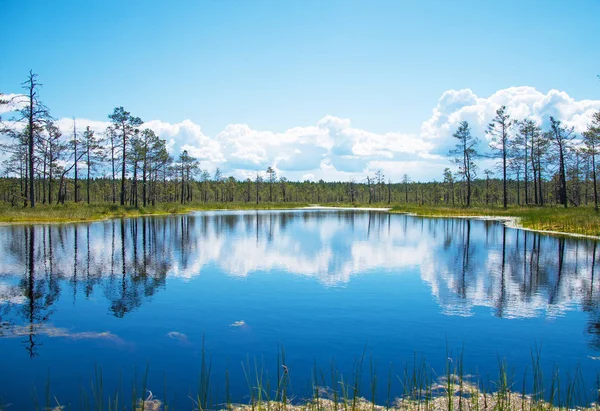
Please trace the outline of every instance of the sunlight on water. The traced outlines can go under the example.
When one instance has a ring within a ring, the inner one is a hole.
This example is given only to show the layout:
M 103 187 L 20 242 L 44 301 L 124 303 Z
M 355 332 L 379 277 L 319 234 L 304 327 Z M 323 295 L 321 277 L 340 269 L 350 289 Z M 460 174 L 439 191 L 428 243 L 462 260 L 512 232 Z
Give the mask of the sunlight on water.
M 597 241 L 553 237 L 507 228 L 498 222 L 457 219 L 427 219 L 369 211 L 304 210 L 296 211 L 206 212 L 191 215 L 103 221 L 97 223 L 0 227 L 0 361 L 5 372 L 0 374 L 0 397 L 18 405 L 33 384 L 42 388 L 49 376 L 59 396 L 70 397 L 69 388 L 87 380 L 95 364 L 103 366 L 107 386 L 121 378 L 132 378 L 136 369 L 150 365 L 149 381 L 160 386 L 165 375 L 175 392 L 183 396 L 197 384 L 203 339 L 212 356 L 214 377 L 222 380 L 229 369 L 231 396 L 243 402 L 246 388 L 240 364 L 252 357 L 265 364 L 274 363 L 279 347 L 285 346 L 288 364 L 301 397 L 315 361 L 326 369 L 333 357 L 339 368 L 348 371 L 365 347 L 385 368 L 391 363 L 400 368 L 417 353 L 430 361 L 434 369 L 443 370 L 448 351 L 465 350 L 466 365 L 483 375 L 496 371 L 501 356 L 520 372 L 531 363 L 531 349 L 542 346 L 542 361 L 549 370 L 557 363 L 563 370 L 579 364 L 585 379 L 595 380 L 600 339 L 600 288 L 595 274 Z

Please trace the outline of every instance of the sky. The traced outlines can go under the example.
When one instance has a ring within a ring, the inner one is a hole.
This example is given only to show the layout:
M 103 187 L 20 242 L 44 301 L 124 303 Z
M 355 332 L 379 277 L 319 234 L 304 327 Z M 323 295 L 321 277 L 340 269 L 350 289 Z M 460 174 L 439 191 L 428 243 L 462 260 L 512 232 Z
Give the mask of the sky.
M 272 166 L 289 180 L 317 179 L 358 182 L 380 170 L 394 182 L 409 174 L 413 181 L 441 180 L 444 167 L 454 168 L 446 153 L 455 145 L 452 136 L 460 121 L 467 120 L 486 149 L 485 127 L 502 103 L 514 118 L 529 116 L 544 125 L 552 114 L 582 133 L 592 112 L 600 109 L 599 0 L 451 1 L 222 0 L 218 1 L 32 1 L 0 0 L 2 31 L 0 39 L 0 93 L 17 94 L 30 69 L 38 74 L 43 87 L 39 95 L 67 134 L 74 116 L 81 128 L 88 124 L 101 133 L 114 107 L 122 106 L 167 140 L 174 157 L 184 148 L 201 160 L 201 167 L 213 172 L 218 166 L 224 174 L 244 178 Z

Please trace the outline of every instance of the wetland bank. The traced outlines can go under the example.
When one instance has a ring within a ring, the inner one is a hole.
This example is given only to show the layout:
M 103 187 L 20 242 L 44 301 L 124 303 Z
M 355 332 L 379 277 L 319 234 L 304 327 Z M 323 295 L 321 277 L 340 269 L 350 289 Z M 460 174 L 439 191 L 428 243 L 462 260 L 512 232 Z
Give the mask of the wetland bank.
M 10 225 L 0 227 L 0 324 L 0 360 L 5 371 L 0 376 L 0 398 L 16 409 L 31 408 L 33 385 L 42 404 L 46 385 L 60 404 L 78 407 L 99 369 L 106 397 L 122 386 L 121 401 L 132 396 L 131 381 L 138 381 L 135 398 L 147 398 L 146 388 L 174 409 L 190 409 L 204 397 L 204 408 L 281 399 L 284 380 L 286 400 L 296 404 L 315 398 L 315 385 L 319 400 L 337 400 L 339 408 L 350 407 L 355 396 L 367 397 L 382 407 L 407 394 L 408 380 L 419 381 L 422 392 L 443 394 L 447 389 L 437 387 L 444 375 L 465 375 L 463 391 L 468 398 L 467 386 L 498 392 L 500 376 L 504 371 L 508 391 L 539 392 L 540 398 L 551 399 L 552 383 L 560 383 L 563 404 L 570 388 L 571 404 L 583 405 L 595 400 L 600 338 L 600 288 L 597 277 L 597 242 L 593 239 L 558 237 L 510 228 L 496 221 L 426 218 L 370 210 L 308 209 L 301 210 L 205 211 L 182 215 L 157 216 L 62 224 Z M 536 367 L 532 363 L 532 352 L 538 353 Z

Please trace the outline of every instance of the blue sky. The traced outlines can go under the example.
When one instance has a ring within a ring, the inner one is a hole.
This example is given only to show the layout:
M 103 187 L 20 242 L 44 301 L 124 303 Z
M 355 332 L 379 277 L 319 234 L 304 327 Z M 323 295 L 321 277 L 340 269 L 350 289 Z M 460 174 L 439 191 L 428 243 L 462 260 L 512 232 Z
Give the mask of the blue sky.
M 446 144 L 432 143 L 422 131 L 446 91 L 470 90 L 477 98 L 489 99 L 500 91 L 526 85 L 544 97 L 531 100 L 531 115 L 535 115 L 534 102 L 552 100 L 551 90 L 558 90 L 569 101 L 600 100 L 600 67 L 598 17 L 600 13 L 600 1 L 335 1 L 331 0 L 313 1 L 29 1 L 0 0 L 4 32 L 0 57 L 0 92 L 16 93 L 31 68 L 44 84 L 41 96 L 55 117 L 104 121 L 115 106 L 122 106 L 146 121 L 160 121 L 175 150 L 187 145 L 193 146 L 208 168 L 218 167 L 239 177 L 245 171 L 279 163 L 277 149 L 257 153 L 264 144 L 258 139 L 254 157 L 243 152 L 243 138 L 224 141 L 219 136 L 231 125 L 246 125 L 251 133 L 266 133 L 275 138 L 297 128 L 315 128 L 328 115 L 343 121 L 344 127 L 375 135 L 368 138 L 389 146 L 385 133 L 416 143 L 428 140 L 432 147 L 420 149 L 432 155 L 446 150 Z M 396 162 L 418 162 L 424 158 L 357 149 L 356 132 L 349 152 L 333 159 L 332 145 L 345 145 L 344 140 L 322 145 L 324 150 L 311 151 L 319 142 L 284 150 L 287 163 L 296 151 L 325 161 L 325 168 L 296 170 L 289 176 L 299 178 L 312 175 L 344 180 L 351 175 L 331 173 L 330 162 L 336 171 L 363 174 L 373 171 L 373 161 Z M 173 127 L 190 130 L 194 136 L 180 136 Z M 457 101 L 447 114 L 464 107 L 465 101 Z M 597 106 L 578 107 L 581 115 Z M 342 164 L 354 163 L 353 171 L 344 170 Z M 236 152 L 223 149 L 226 145 L 238 147 Z M 404 168 L 404 172 L 417 171 L 423 167 Z M 236 163 L 231 156 L 245 160 Z

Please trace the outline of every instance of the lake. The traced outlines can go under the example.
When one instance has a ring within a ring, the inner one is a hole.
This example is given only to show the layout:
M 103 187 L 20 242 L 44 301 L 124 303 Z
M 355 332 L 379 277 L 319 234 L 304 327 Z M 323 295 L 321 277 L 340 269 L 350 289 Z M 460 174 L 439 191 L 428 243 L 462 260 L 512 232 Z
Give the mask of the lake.
M 600 287 L 597 277 L 596 240 L 550 236 L 506 227 L 501 222 L 461 219 L 422 218 L 379 211 L 335 210 L 289 210 L 285 211 L 224 211 L 70 224 L 8 225 L 0 229 L 0 404 L 13 404 L 9 409 L 31 408 L 35 397 L 44 398 L 47 385 L 61 404 L 82 404 L 83 391 L 89 391 L 96 372 L 101 372 L 106 396 L 119 387 L 130 396 L 134 380 L 141 397 L 141 380 L 158 397 L 189 410 L 198 391 L 204 351 L 205 366 L 210 360 L 210 390 L 213 403 L 223 403 L 227 391 L 233 402 L 248 402 L 256 371 L 264 371 L 265 380 L 276 381 L 283 362 L 289 372 L 289 396 L 298 401 L 311 396 L 311 380 L 317 368 L 318 385 L 339 385 L 339 379 L 351 380 L 362 360 L 366 381 L 360 394 L 385 404 L 388 394 L 387 376 L 391 375 L 391 397 L 402 395 L 401 377 L 407 364 L 426 364 L 432 375 L 443 375 L 446 366 L 463 354 L 465 372 L 477 376 L 483 382 L 497 379 L 499 363 L 506 359 L 517 392 L 530 385 L 533 352 L 540 351 L 539 360 L 547 380 L 555 369 L 583 377 L 589 394 L 593 392 L 600 363 Z M 368 374 L 377 373 L 379 384 L 371 391 Z

